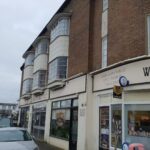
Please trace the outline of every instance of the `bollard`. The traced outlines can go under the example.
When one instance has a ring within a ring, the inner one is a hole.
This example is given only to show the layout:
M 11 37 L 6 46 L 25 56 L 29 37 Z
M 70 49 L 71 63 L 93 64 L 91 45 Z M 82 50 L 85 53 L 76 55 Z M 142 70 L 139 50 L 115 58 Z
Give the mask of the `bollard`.
M 134 143 L 129 145 L 129 150 L 145 150 L 144 147 L 144 145 L 139 143 Z

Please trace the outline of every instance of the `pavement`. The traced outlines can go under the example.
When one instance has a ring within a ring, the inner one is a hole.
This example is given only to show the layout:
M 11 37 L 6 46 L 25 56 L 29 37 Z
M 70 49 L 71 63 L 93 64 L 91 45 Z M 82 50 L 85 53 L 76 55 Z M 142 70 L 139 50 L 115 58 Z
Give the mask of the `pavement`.
M 36 141 L 36 142 L 38 145 L 40 150 L 64 150 L 62 149 L 58 148 L 48 144 L 45 142 Z

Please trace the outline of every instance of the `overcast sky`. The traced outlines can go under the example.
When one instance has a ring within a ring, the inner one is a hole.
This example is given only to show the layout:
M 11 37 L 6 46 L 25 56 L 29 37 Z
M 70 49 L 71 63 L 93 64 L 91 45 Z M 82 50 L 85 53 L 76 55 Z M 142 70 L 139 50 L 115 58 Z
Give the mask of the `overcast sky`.
M 65 0 L 0 0 L 0 56 L 0 102 L 14 102 L 14 103 L 19 99 L 19 95 L 21 76 L 20 66 L 21 66 L 24 60 L 22 59 L 22 55 L 31 44 L 51 18 L 61 5 L 64 1 Z

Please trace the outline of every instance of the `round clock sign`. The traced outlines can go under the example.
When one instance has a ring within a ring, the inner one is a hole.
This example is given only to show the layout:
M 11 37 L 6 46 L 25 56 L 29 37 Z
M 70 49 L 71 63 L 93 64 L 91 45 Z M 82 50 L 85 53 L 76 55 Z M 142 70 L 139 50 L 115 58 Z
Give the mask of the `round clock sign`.
M 128 86 L 129 82 L 125 76 L 121 76 L 119 79 L 119 82 L 122 87 L 124 87 Z
M 129 150 L 129 144 L 125 142 L 124 144 L 123 142 L 122 149 L 123 150 Z

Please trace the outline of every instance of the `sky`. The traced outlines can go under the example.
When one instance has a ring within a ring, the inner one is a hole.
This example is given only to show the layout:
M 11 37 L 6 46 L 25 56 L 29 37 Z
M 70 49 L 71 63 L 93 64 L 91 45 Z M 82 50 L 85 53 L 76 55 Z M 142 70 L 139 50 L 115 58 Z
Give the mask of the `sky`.
M 0 0 L 0 102 L 7 102 L 16 103 L 19 98 L 21 75 L 20 67 L 23 63 L 24 61 L 22 57 L 23 54 L 42 30 L 65 0 Z

